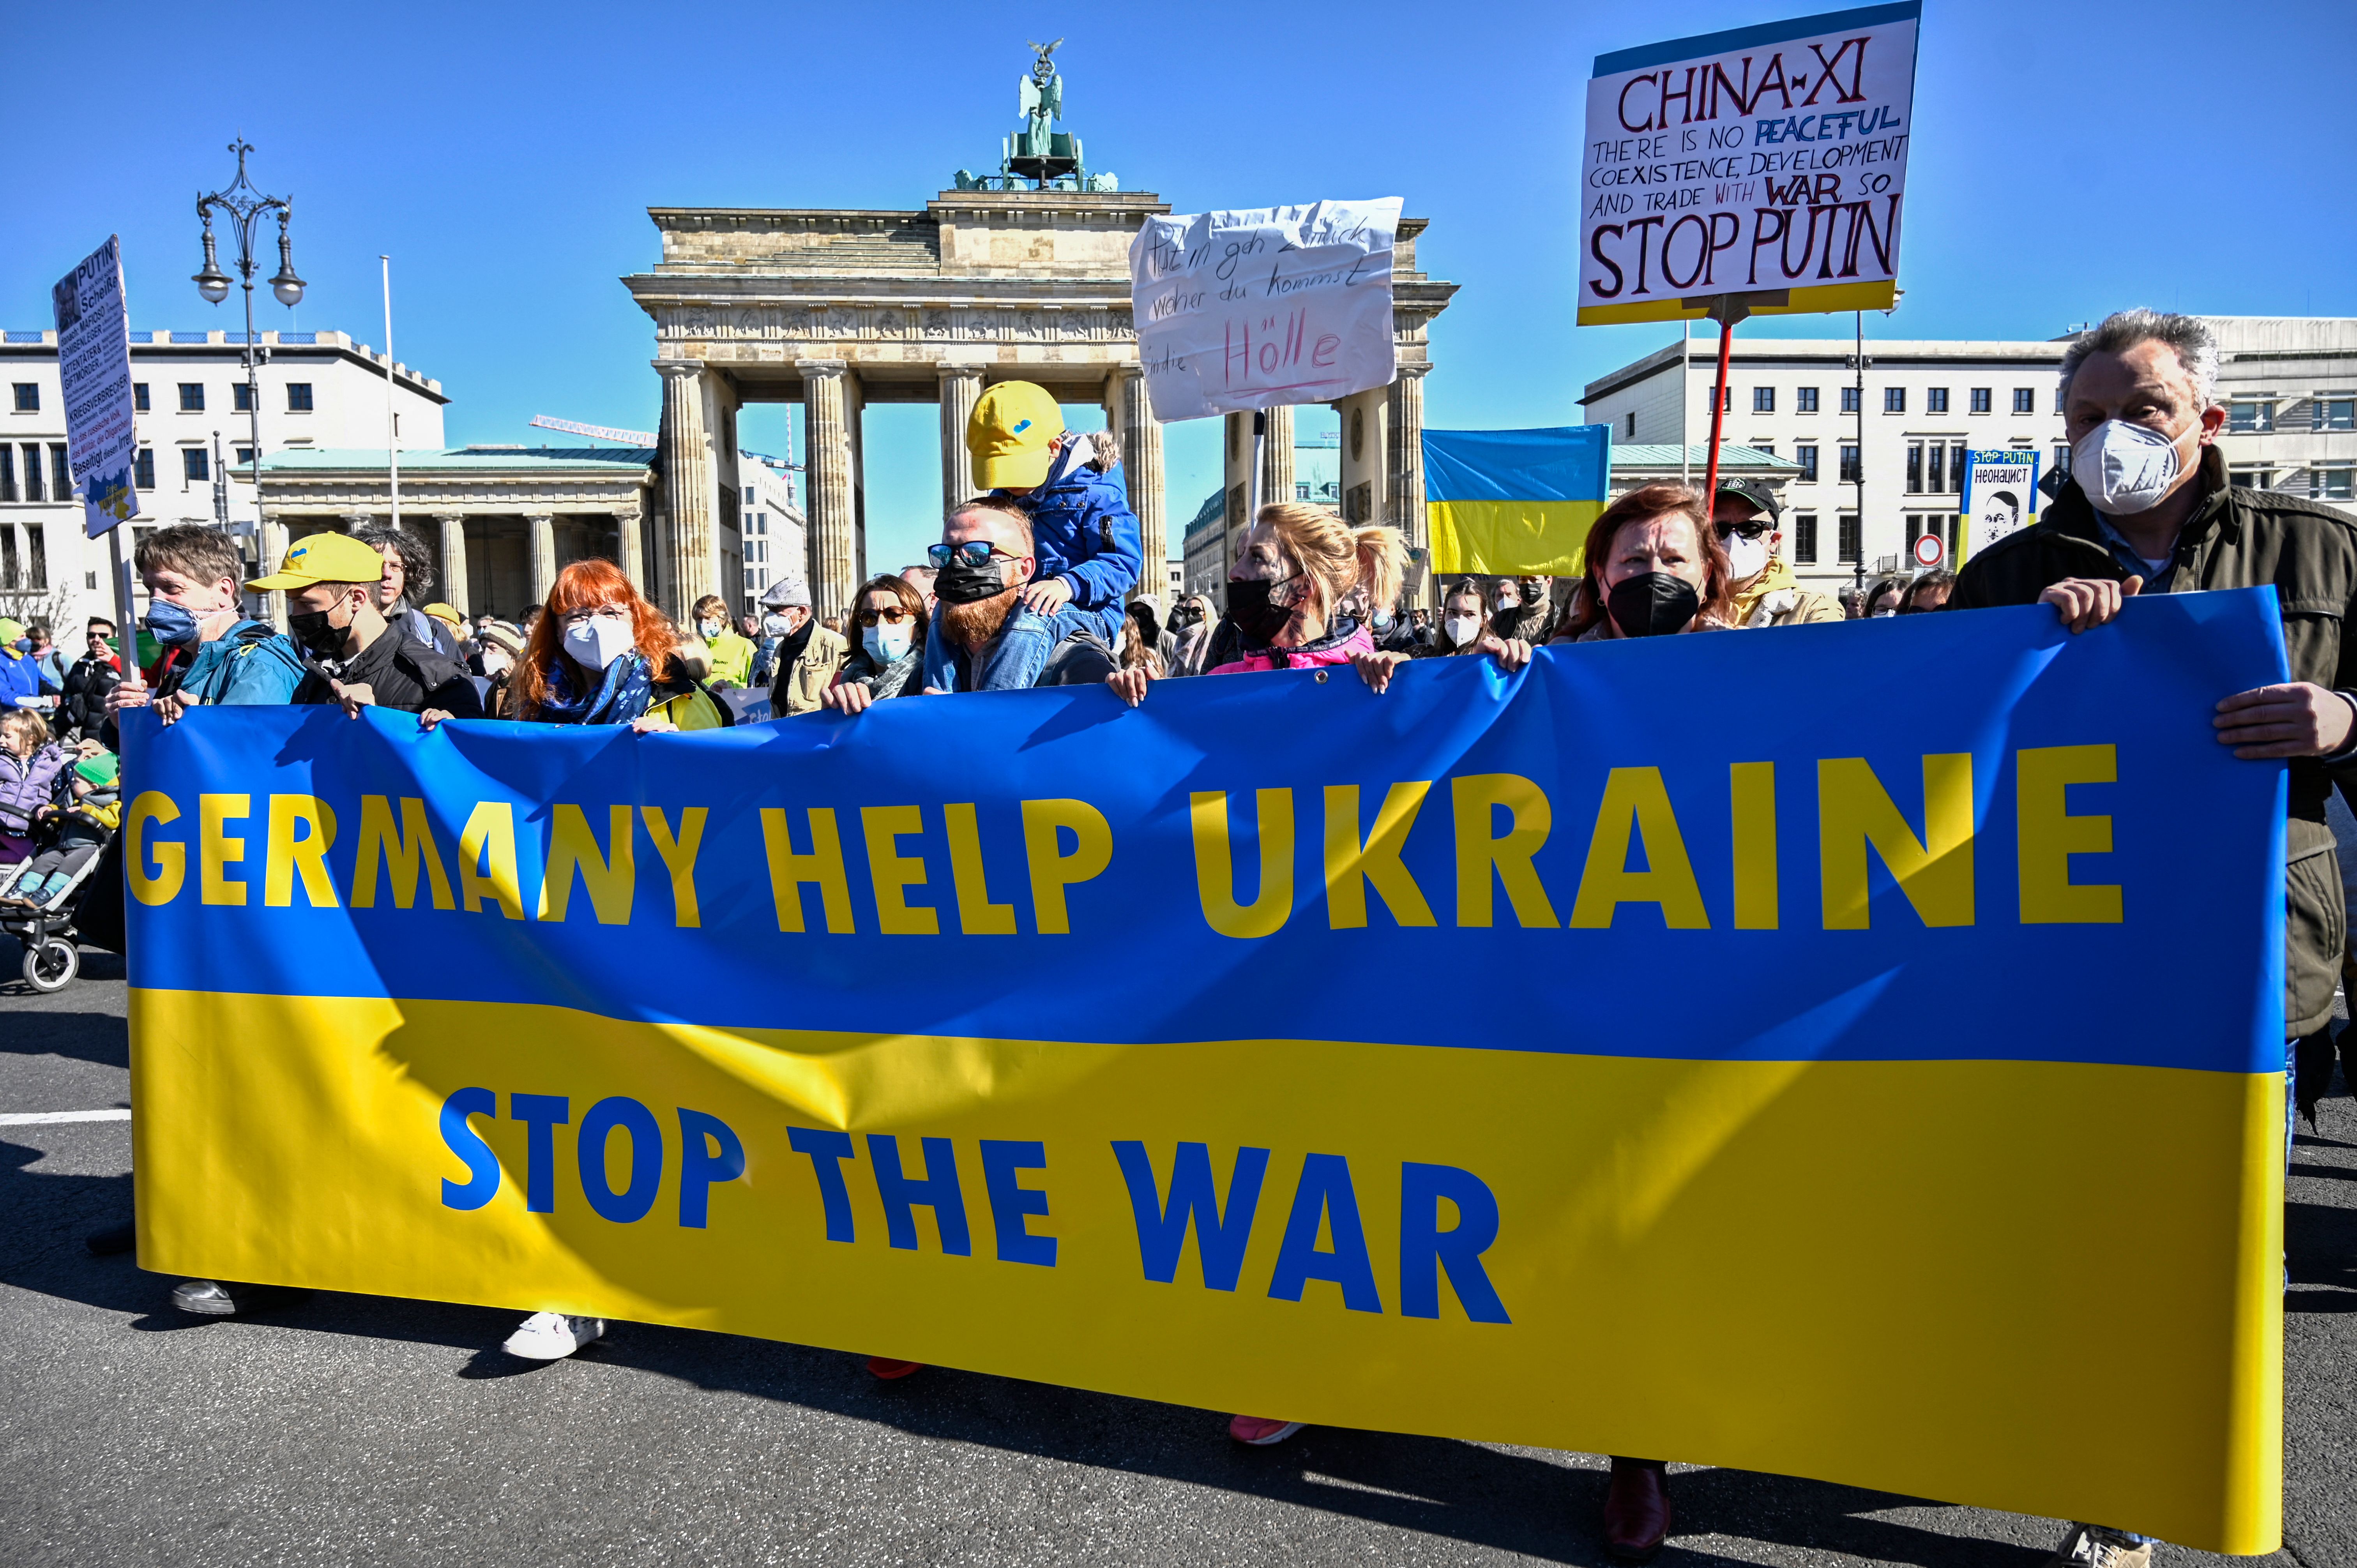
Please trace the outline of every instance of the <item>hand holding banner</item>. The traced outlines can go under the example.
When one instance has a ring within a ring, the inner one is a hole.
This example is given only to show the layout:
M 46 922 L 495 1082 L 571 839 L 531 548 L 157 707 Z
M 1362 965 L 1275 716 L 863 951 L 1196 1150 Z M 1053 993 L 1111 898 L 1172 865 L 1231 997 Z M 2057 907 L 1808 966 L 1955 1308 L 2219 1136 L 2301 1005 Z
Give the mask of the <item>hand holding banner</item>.
M 1327 402 L 1390 382 L 1395 373 L 1391 261 L 1403 200 L 1394 198 L 1148 218 L 1132 242 L 1133 313 L 1155 415 L 1167 422 L 1297 403 Z

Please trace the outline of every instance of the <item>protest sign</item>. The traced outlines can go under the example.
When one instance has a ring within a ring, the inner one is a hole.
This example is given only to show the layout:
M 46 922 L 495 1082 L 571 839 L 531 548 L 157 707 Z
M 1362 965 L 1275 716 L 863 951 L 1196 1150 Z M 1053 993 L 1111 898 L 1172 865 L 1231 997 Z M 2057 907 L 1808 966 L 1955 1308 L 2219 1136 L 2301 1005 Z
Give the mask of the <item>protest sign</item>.
M 1296 403 L 1326 402 L 1391 382 L 1394 373 L 1392 264 L 1401 198 L 1147 218 L 1132 242 L 1133 314 L 1154 414 L 1166 423 Z
M 84 496 L 86 537 L 95 538 L 141 511 L 132 472 L 135 454 L 135 405 L 128 347 L 127 306 L 117 237 L 113 237 L 52 287 L 70 469 Z
M 1545 650 L 1513 677 L 1485 659 L 1419 660 L 1375 696 L 1346 669 L 1164 682 L 1134 712 L 1099 687 L 925 700 L 687 736 L 284 708 L 201 708 L 168 729 L 127 712 L 126 863 L 139 1262 L 147 1270 L 694 1326 L 1287 1419 L 1735 1466 L 2135 1529 L 2214 1551 L 2271 1552 L 2278 1535 L 2284 1092 L 2282 765 L 2238 761 L 2212 737 L 2218 696 L 2285 678 L 2272 593 L 2137 598 L 2115 625 L 2073 638 L 2044 607 Z M 2151 1283 L 2126 1312 L 2114 1292 L 2058 1287 L 2120 1257 Z M 2117 985 L 2161 945 L 2203 954 L 2160 985 Z M 2136 1411 L 2094 1440 L 2053 1412 L 2058 1388 L 2090 1409 Z M 1512 1030 L 1482 1007 L 1423 1005 L 1434 976 L 1456 996 L 1518 998 Z M 2157 1158 L 2089 1158 L 2126 1141 Z
M 1581 188 L 1579 325 L 1701 317 L 1717 295 L 1748 294 L 1752 315 L 1889 307 L 1895 302 L 1920 4 L 1910 0 L 1643 46 L 1598 57 L 1588 89 Z
M 2040 452 L 2033 447 L 1971 450 L 1967 455 L 1964 478 L 1959 504 L 1966 521 L 1966 548 L 1959 553 L 1964 560 L 2032 521 L 2039 497 Z

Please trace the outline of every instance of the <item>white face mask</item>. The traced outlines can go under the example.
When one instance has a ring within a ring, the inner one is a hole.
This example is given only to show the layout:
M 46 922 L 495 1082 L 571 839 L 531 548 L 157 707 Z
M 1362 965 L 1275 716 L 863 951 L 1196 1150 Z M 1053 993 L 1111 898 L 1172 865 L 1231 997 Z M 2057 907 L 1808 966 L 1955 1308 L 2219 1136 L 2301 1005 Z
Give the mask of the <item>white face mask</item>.
M 1470 617 L 1450 617 L 1444 621 L 1444 630 L 1452 644 L 1460 647 L 1469 646 L 1479 639 L 1480 628 L 1480 619 Z
M 1897 611 L 1894 607 L 1885 607 L 1872 610 L 1869 614 L 1869 618 L 1895 618 Z
M 489 650 L 482 656 L 482 664 L 487 676 L 499 674 L 507 671 L 511 667 L 511 659 L 503 650 Z
M 717 638 L 725 628 L 726 622 L 715 620 L 705 620 L 698 623 L 699 635 L 708 641 Z
M 863 628 L 862 636 L 863 646 L 876 664 L 888 666 L 906 656 L 911 645 L 911 628 L 908 626 L 890 626 L 879 624 Z
M 634 628 L 631 620 L 598 616 L 565 630 L 562 643 L 567 654 L 585 668 L 601 671 L 620 656 L 631 651 L 634 644 Z
M 1768 536 L 1764 533 L 1754 539 L 1747 539 L 1738 532 L 1727 535 L 1721 542 L 1729 559 L 1731 576 L 1738 582 L 1746 581 L 1765 569 L 1770 558 Z
M 783 638 L 791 634 L 791 628 L 784 617 L 778 615 L 770 615 L 763 618 L 761 624 L 764 636 L 775 638 Z
M 2072 476 L 2097 510 L 2111 515 L 2133 515 L 2150 510 L 2168 495 L 2183 469 L 2175 438 L 2144 425 L 2109 419 L 2073 446 Z

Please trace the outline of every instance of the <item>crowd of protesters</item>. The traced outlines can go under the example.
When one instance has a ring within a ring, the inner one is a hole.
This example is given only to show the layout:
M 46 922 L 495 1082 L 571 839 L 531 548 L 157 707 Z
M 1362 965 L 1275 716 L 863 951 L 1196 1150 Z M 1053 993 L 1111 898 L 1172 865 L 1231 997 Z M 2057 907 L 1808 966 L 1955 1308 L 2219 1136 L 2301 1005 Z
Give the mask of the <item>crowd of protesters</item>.
M 1140 586 L 1141 543 L 1112 436 L 1069 432 L 1050 394 L 1024 381 L 991 386 L 976 403 L 967 442 L 981 492 L 950 512 L 925 561 L 863 582 L 840 619 L 818 617 L 803 581 L 780 580 L 740 622 L 719 597 L 699 598 L 682 629 L 607 561 L 568 564 L 537 609 L 516 625 L 431 601 L 430 558 L 413 538 L 379 524 L 295 541 L 274 575 L 242 584 L 242 557 L 227 535 L 191 524 L 154 531 L 136 548 L 149 604 L 134 659 L 114 626 L 94 618 L 70 661 L 40 632 L 0 621 L 0 862 L 30 854 L 34 821 L 81 763 L 113 753 L 120 713 L 145 705 L 169 725 L 202 704 L 297 703 L 402 709 L 429 727 L 449 717 L 694 731 L 737 723 L 728 692 L 766 693 L 774 720 L 823 712 L 850 720 L 888 699 L 1097 683 L 1135 707 L 1163 680 L 1347 665 L 1378 693 L 1415 659 L 1475 656 L 1514 671 L 1542 648 L 2035 603 L 2052 604 L 2074 634 L 2104 624 L 2134 595 L 2272 585 L 2281 596 L 2293 682 L 2222 697 L 2217 736 L 2242 758 L 2291 760 L 2286 997 L 2301 1100 L 2311 1106 L 2331 1068 L 2330 1015 L 2349 929 L 2326 804 L 2338 768 L 2357 764 L 2357 647 L 2341 630 L 2357 613 L 2357 528 L 2317 502 L 2231 485 L 2212 438 L 2221 426 L 2215 342 L 2194 318 L 2130 310 L 2075 339 L 2060 372 L 2073 464 L 2042 521 L 1985 549 L 1965 564 L 1830 596 L 1801 585 L 1781 553 L 1781 505 L 1765 487 L 1730 480 L 1710 496 L 1667 482 L 1623 493 L 1592 524 L 1577 577 L 1517 575 L 1447 584 L 1435 611 L 1398 608 L 1408 555 L 1399 532 L 1290 500 L 1262 507 L 1241 541 L 1222 599 L 1190 594 L 1165 612 Z M 1640 1561 L 1660 1548 L 1671 1521 L 1665 1464 L 1626 1455 L 1615 1458 L 1602 1522 L 1608 1551 Z M 604 1335 L 602 1320 L 542 1312 L 506 1341 L 511 1354 L 555 1359 Z M 2119 1531 L 2079 1525 L 2060 1553 L 2090 1568 L 2142 1568 L 2149 1543 Z M 182 1310 L 210 1315 L 249 1310 L 268 1293 L 232 1282 L 188 1281 L 173 1293 Z M 1261 1446 L 1290 1438 L 1297 1422 L 1236 1414 L 1231 1436 Z M 245 614 L 241 590 L 285 594 L 287 630 Z M 914 1364 L 876 1359 L 876 1376 L 904 1377 Z

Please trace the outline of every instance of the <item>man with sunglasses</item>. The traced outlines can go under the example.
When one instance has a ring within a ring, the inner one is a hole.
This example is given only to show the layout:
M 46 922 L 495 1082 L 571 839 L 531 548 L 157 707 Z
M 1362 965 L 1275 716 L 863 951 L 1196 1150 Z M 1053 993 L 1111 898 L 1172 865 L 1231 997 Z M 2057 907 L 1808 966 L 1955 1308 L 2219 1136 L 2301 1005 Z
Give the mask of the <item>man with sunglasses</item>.
M 928 559 L 935 570 L 936 608 L 928 630 L 924 666 L 925 691 L 931 693 L 990 691 L 1099 682 L 1114 667 L 1110 647 L 1083 628 L 1060 635 L 1054 620 L 1029 608 L 1022 595 L 1039 572 L 1030 520 L 1011 502 L 984 496 L 957 508 L 945 519 L 942 542 L 928 548 Z M 857 686 L 845 682 L 826 693 L 826 706 L 856 714 L 866 705 Z
M 1840 603 L 1830 596 L 1803 589 L 1781 554 L 1781 506 L 1771 491 L 1753 479 L 1723 478 L 1713 499 L 1712 515 L 1715 535 L 1729 559 L 1736 624 L 1745 628 L 1840 621 L 1846 618 Z

